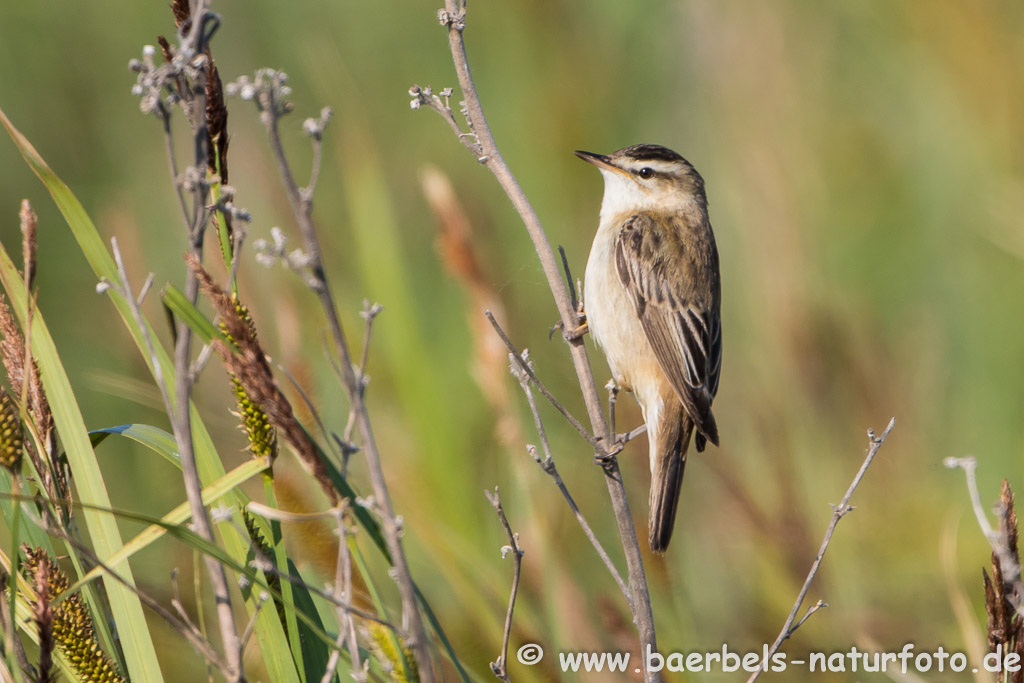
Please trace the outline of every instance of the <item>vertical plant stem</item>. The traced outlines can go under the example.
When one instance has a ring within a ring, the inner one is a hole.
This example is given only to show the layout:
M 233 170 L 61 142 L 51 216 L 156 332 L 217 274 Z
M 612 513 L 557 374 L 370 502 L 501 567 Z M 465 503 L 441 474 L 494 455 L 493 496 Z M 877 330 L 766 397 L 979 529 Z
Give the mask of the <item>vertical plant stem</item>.
M 175 363 L 175 404 L 171 412 L 173 429 L 181 461 L 183 478 L 195 532 L 207 541 L 214 541 L 210 520 L 202 500 L 202 487 L 195 458 L 190 411 L 190 397 L 193 381 L 191 370 L 192 331 L 185 321 L 179 321 L 176 328 Z M 242 644 L 239 638 L 234 618 L 226 573 L 223 566 L 212 556 L 204 556 L 215 599 L 217 617 L 230 681 L 246 681 L 242 663 Z M 190 109 L 193 137 L 195 168 L 206 170 L 207 142 L 208 132 L 206 118 L 205 69 L 196 69 L 198 76 L 192 87 L 192 99 Z M 207 184 L 198 182 L 193 192 L 193 202 L 188 222 L 189 252 L 197 258 L 201 258 L 205 231 Z M 203 52 L 201 43 L 206 24 L 207 0 L 196 0 L 191 8 L 192 25 L 190 34 L 182 43 L 194 47 L 197 54 Z M 197 277 L 189 268 L 186 272 L 185 296 L 193 305 L 197 304 L 199 288 Z
M 486 120 L 470 70 L 463 35 L 465 24 L 465 4 L 454 0 L 446 0 L 443 21 L 447 24 L 450 47 L 472 132 L 476 137 L 481 152 L 478 158 L 494 175 L 523 221 L 533 243 L 559 312 L 564 330 L 574 330 L 577 324 L 576 313 L 567 288 L 560 275 L 555 254 L 537 215 L 500 153 Z M 640 549 L 617 459 L 606 458 L 605 472 L 607 485 L 627 563 L 634 619 L 639 633 L 642 655 L 657 648 L 653 616 Z M 604 457 L 612 448 L 614 439 L 607 422 L 582 337 L 566 337 L 593 431 L 605 445 L 604 452 L 596 453 Z M 645 672 L 647 682 L 660 681 L 660 673 Z
M 435 680 L 426 633 L 418 605 L 416 592 L 402 543 L 372 426 L 364 399 L 361 380 L 354 370 L 351 351 L 338 314 L 332 293 L 327 281 L 316 229 L 312 217 L 312 193 L 309 187 L 300 189 L 291 170 L 280 139 L 278 114 L 275 103 L 261 105 L 263 121 L 267 129 L 272 152 L 300 230 L 314 283 L 314 288 L 326 316 L 340 366 L 341 376 L 359 431 L 375 497 L 380 508 L 382 527 L 395 572 L 402 603 L 403 623 L 411 637 L 410 645 L 417 663 L 420 679 L 424 683 L 431 683 Z

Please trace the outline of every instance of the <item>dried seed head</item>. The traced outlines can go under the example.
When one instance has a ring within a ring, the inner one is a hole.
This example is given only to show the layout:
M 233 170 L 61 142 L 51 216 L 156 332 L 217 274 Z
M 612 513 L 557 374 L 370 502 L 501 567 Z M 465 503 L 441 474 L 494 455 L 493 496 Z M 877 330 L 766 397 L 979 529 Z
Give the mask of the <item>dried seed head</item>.
M 229 296 L 213 279 L 193 255 L 187 255 L 186 259 L 199 281 L 201 287 L 208 296 L 238 347 L 237 354 L 226 344 L 219 340 L 213 344 L 215 350 L 222 358 L 227 369 L 240 383 L 251 400 L 265 412 L 270 423 L 278 430 L 333 503 L 337 503 L 340 498 L 316 444 L 295 417 L 291 404 L 281 391 L 273 377 L 266 355 Z

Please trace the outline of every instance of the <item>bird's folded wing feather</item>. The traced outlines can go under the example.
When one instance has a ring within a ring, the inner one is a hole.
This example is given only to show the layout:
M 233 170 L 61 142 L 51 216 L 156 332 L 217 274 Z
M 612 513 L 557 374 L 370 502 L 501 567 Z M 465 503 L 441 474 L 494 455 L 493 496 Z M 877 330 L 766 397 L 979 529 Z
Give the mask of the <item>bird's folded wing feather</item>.
M 631 217 L 623 224 L 616 241 L 615 255 L 617 272 L 632 301 L 648 340 L 660 365 L 700 433 L 713 443 L 718 443 L 717 429 L 711 411 L 711 402 L 717 390 L 721 364 L 721 343 L 720 322 L 717 312 L 708 310 L 708 293 L 699 290 L 699 274 L 692 255 L 687 253 L 679 218 L 641 213 Z

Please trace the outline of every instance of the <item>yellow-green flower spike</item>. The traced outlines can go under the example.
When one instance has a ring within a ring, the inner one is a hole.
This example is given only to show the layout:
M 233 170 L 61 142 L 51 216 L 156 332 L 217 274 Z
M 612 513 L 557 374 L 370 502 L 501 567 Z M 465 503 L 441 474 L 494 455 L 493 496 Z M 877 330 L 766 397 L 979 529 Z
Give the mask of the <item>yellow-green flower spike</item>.
M 23 429 L 17 404 L 6 390 L 0 388 L 0 464 L 12 472 L 19 471 L 23 453 Z
M 236 413 L 242 422 L 241 426 L 247 437 L 249 445 L 249 450 L 254 457 L 272 460 L 277 456 L 277 440 L 276 431 L 271 424 L 267 415 L 260 406 L 253 402 L 236 377 L 232 376 L 232 383 L 236 398 L 238 410 Z
M 277 456 L 277 440 L 276 431 L 271 424 L 269 418 L 262 408 L 252 400 L 236 377 L 232 376 L 232 383 L 238 408 L 237 415 L 242 421 L 242 428 L 246 435 L 249 445 L 249 450 L 254 457 L 272 460 Z M 236 295 L 232 294 L 232 299 L 238 316 L 246 323 L 253 339 L 257 339 L 255 326 L 247 307 L 239 301 Z M 230 340 L 235 341 L 227 332 L 226 326 L 222 323 L 221 330 Z
M 53 606 L 53 636 L 64 655 L 82 681 L 89 683 L 125 683 L 126 679 L 120 674 L 113 662 L 102 649 L 96 637 L 93 622 L 83 598 L 78 592 L 68 596 Z M 33 582 L 43 564 L 47 567 L 48 580 L 47 593 L 51 602 L 68 589 L 70 585 L 69 579 L 53 560 L 40 548 L 32 549 L 23 545 L 25 556 L 23 569 Z
M 386 662 L 392 666 L 389 674 L 391 683 L 419 683 L 418 673 L 412 653 L 391 629 L 377 622 L 369 622 L 366 627 L 371 637 L 371 648 L 376 656 L 382 663 Z M 396 645 L 396 641 L 401 644 L 400 649 Z

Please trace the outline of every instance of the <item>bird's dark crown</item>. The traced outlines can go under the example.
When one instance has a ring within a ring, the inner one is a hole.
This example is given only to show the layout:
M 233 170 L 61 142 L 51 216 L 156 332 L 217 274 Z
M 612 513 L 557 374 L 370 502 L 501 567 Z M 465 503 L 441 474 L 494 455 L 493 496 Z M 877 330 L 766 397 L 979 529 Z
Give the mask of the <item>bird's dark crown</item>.
M 652 144 L 639 144 L 620 149 L 612 153 L 610 156 L 615 157 L 627 157 L 642 161 L 657 160 L 671 162 L 673 161 L 678 162 L 688 163 L 686 159 L 676 152 L 664 146 Z

